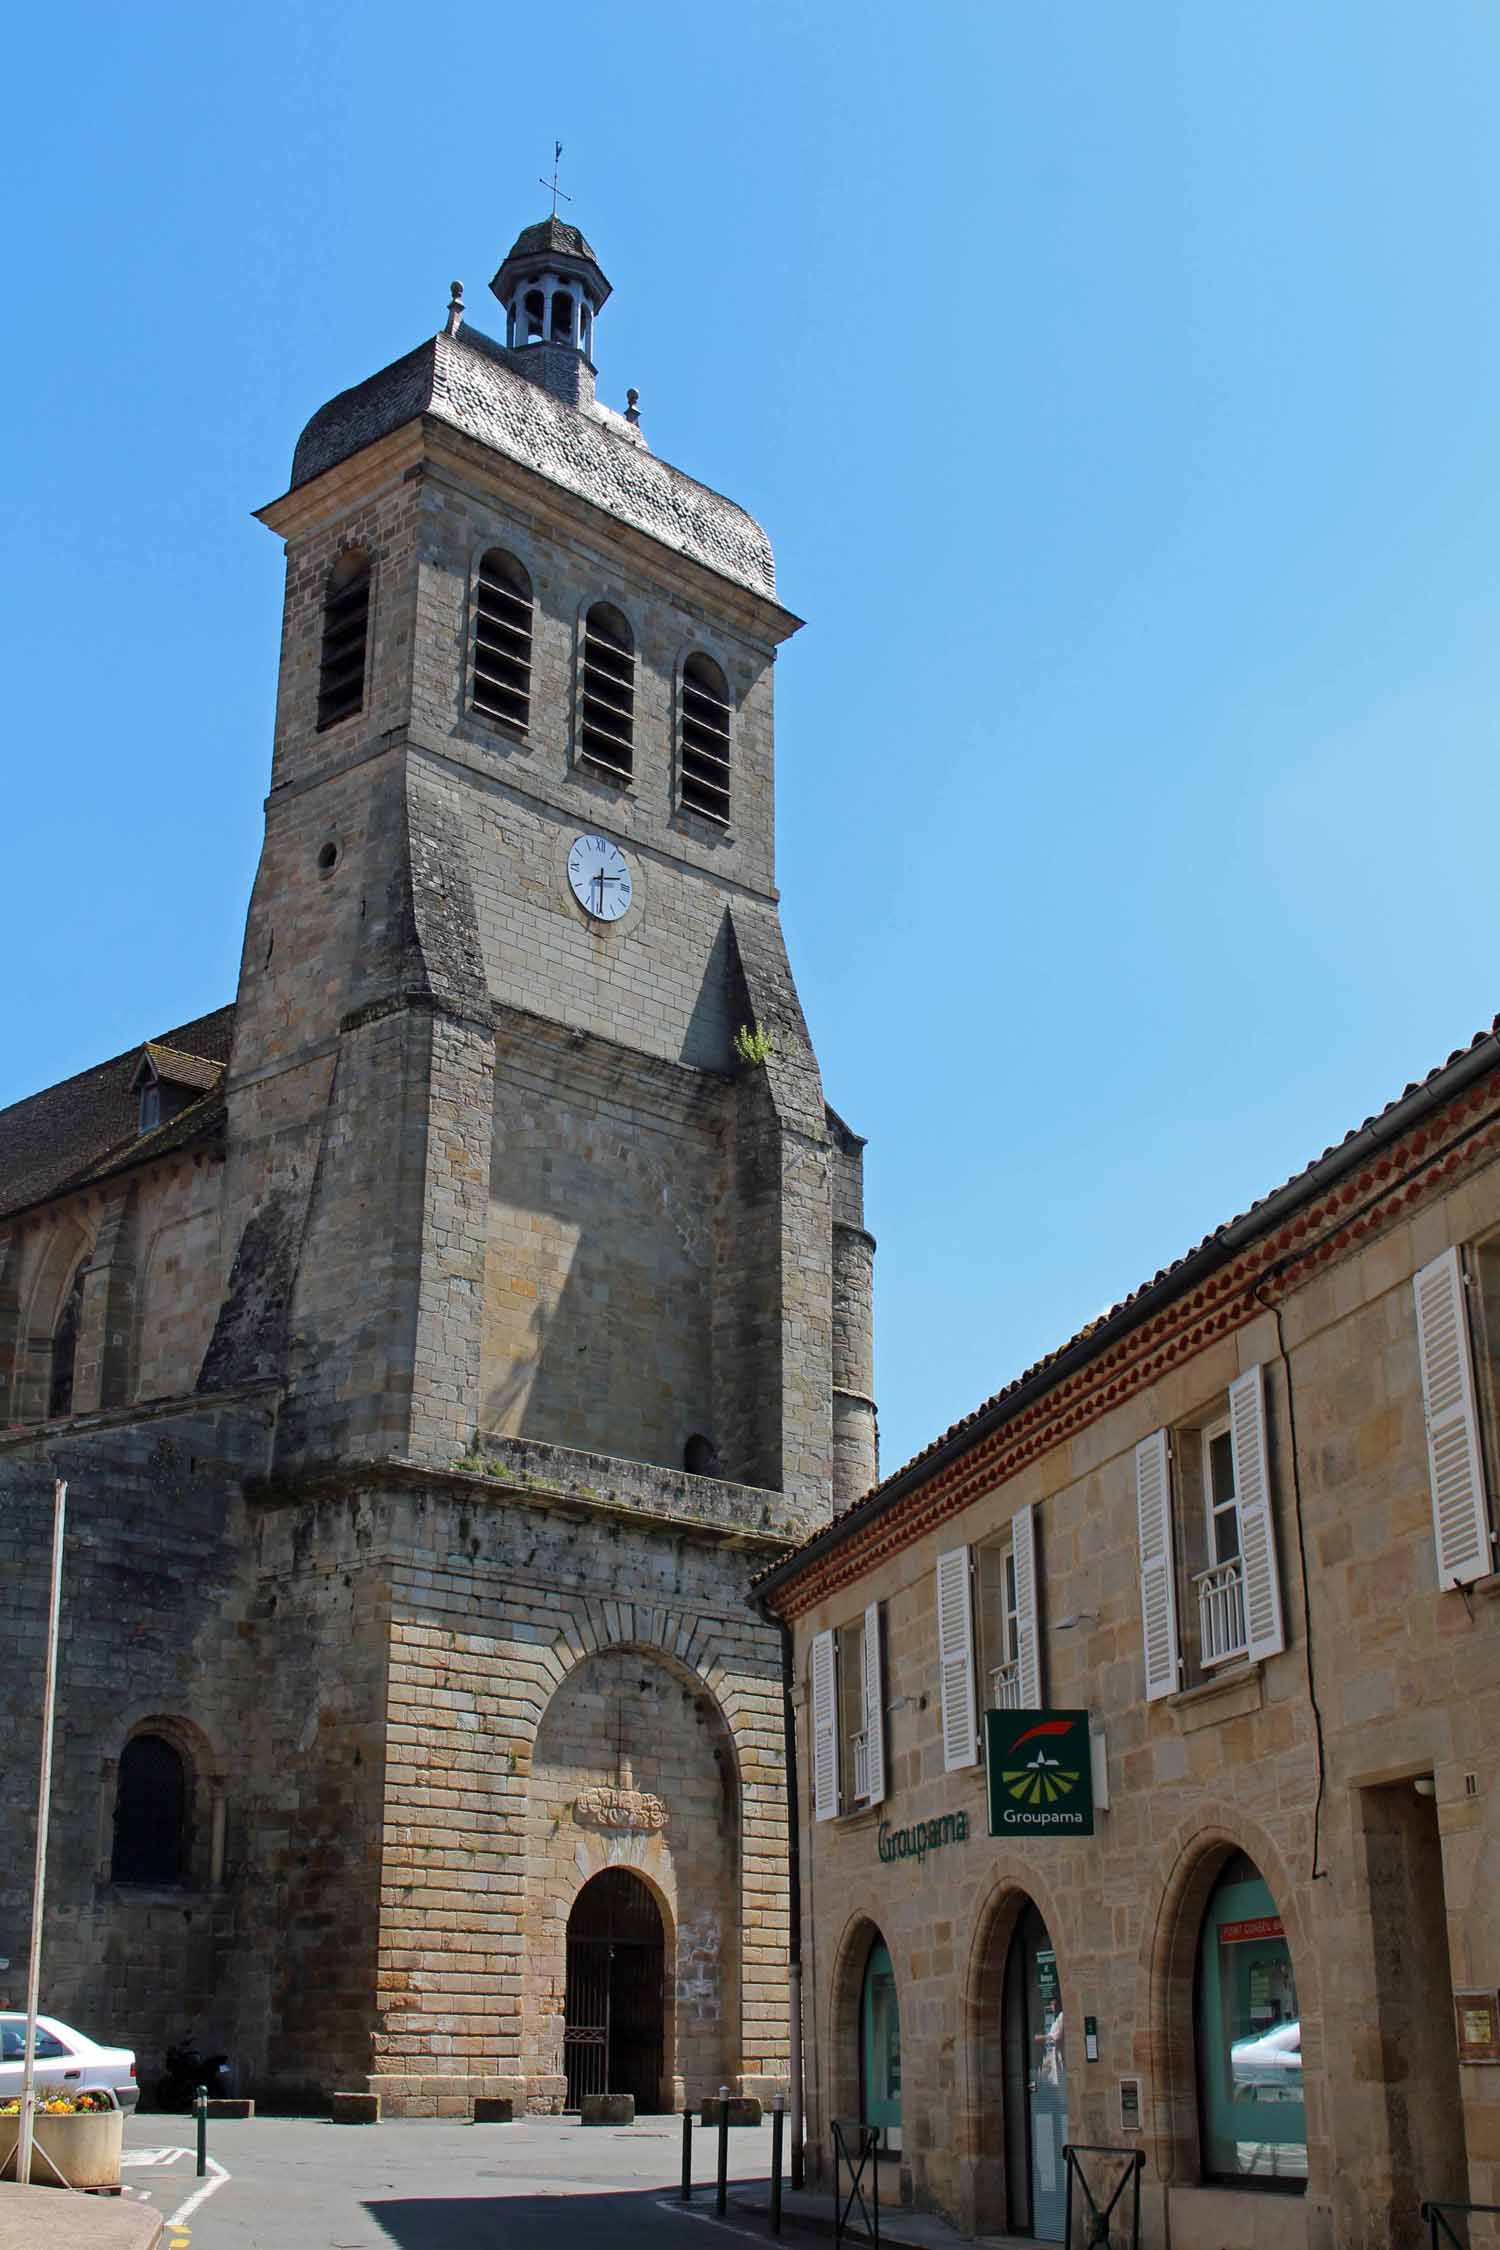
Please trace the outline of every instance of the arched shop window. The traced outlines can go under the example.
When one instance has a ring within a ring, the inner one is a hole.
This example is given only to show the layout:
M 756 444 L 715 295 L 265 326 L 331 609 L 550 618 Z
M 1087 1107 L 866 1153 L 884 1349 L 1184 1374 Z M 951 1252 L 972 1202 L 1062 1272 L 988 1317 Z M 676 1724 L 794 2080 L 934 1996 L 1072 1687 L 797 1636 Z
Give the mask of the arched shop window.
M 1306 2186 L 1307 2150 L 1300 2019 L 1292 1960 L 1276 1904 L 1258 1869 L 1244 1854 L 1236 1854 L 1224 1868 L 1206 1909 L 1198 1951 L 1196 2000 L 1197 2070 L 1205 2177 L 1297 2191 Z
M 901 2150 L 902 2086 L 899 2011 L 892 1960 L 884 1941 L 877 1938 L 869 1954 L 862 1985 L 860 2019 L 861 2120 L 880 2128 L 880 2147 L 895 2151 Z

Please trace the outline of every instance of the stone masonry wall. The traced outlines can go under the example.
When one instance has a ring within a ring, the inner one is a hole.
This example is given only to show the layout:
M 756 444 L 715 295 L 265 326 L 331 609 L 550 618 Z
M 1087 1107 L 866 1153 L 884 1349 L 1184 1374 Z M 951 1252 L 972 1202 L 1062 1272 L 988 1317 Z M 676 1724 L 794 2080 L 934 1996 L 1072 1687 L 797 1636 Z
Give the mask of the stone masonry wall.
M 494 1145 L 486 1290 L 482 1427 L 678 1468 L 690 1434 L 714 1435 L 710 1327 L 714 1285 L 712 1220 L 719 1187 L 722 1083 L 706 1074 L 640 1061 L 618 1046 L 559 1040 L 521 1023 L 502 1034 L 495 1088 Z
M 198 1149 L 141 1165 L 139 1170 L 53 1200 L 2 1230 L 12 1259 L 4 1283 L 16 1309 L 8 1340 L 0 1338 L 0 1425 L 45 1419 L 50 1381 L 53 1331 L 81 1259 L 95 1269 L 107 1256 L 109 1273 L 92 1272 L 99 1287 L 96 1326 L 87 1286 L 75 1376 L 75 1411 L 118 1408 L 133 1400 L 180 1396 L 194 1389 L 217 1314 L 222 1290 L 219 1231 L 222 1161 L 217 1150 Z
M 332 1584 L 365 1574 L 390 1587 L 390 1665 L 373 2077 L 393 2111 L 462 2113 L 475 2092 L 496 2091 L 556 2107 L 556 1897 L 545 1884 L 549 1856 L 535 1842 L 533 1759 L 544 1712 L 574 1669 L 601 1651 L 631 1649 L 664 1697 L 690 1685 L 694 1706 L 680 1742 L 729 1748 L 738 1782 L 739 1918 L 729 1935 L 721 1915 L 730 1858 L 728 1806 L 716 1800 L 722 1842 L 686 1849 L 674 1864 L 682 2009 L 697 2011 L 706 1962 L 682 1960 L 683 1943 L 706 1955 L 710 1922 L 722 1933 L 717 1976 L 725 2066 L 751 2087 L 778 2081 L 786 2068 L 786 1848 L 779 1635 L 746 1615 L 742 1588 L 765 1549 L 744 1536 L 716 1537 L 685 1494 L 677 1523 L 607 1506 L 600 1489 L 611 1464 L 599 1462 L 594 1499 L 527 1495 L 479 1474 L 366 1491 L 346 1505 L 272 1509 L 266 1517 L 267 1567 L 288 1588 L 311 1573 Z M 708 1769 L 697 1746 L 661 1778 L 692 1806 L 707 1802 Z M 552 1806 L 559 1780 L 554 1747 L 538 1800 Z M 682 2014 L 688 2057 L 708 2051 Z

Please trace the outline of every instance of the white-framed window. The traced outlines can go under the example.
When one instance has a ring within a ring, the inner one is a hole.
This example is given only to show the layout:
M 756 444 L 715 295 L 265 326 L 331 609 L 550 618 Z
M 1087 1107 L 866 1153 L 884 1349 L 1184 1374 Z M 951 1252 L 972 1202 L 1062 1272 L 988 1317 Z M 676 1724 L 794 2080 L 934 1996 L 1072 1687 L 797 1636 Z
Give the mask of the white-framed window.
M 1186 1561 L 1197 1670 L 1206 1675 L 1232 1661 L 1262 1660 L 1282 1650 L 1285 1640 L 1272 1514 L 1267 1442 L 1264 1369 L 1256 1366 L 1229 1387 L 1226 1411 L 1183 1429 L 1155 1431 L 1137 1446 L 1134 1463 L 1147 1700 L 1169 1695 L 1183 1685 L 1186 1670 L 1178 1603 L 1179 1557 Z
M 986 1709 L 1038 1709 L 1042 1704 L 1038 1596 L 1039 1579 L 1035 1511 L 1030 1503 L 1016 1510 L 1003 1536 L 976 1549 L 981 1653 L 981 1684 Z
M 884 1694 L 880 1603 L 870 1603 L 859 1618 L 817 1634 L 810 1647 L 810 1683 L 814 1817 L 821 1822 L 882 1802 L 885 1795 Z
M 1245 1654 L 1246 1640 L 1240 1522 L 1232 1429 L 1228 1415 L 1202 1430 L 1200 1468 L 1207 1566 L 1193 1575 L 1198 1614 L 1200 1662 L 1206 1670 Z
M 998 1663 L 990 1668 L 990 1701 L 993 1708 L 1020 1708 L 1019 1623 L 1014 1544 L 1009 1541 L 1000 1554 L 998 1564 L 999 1588 L 997 1649 Z

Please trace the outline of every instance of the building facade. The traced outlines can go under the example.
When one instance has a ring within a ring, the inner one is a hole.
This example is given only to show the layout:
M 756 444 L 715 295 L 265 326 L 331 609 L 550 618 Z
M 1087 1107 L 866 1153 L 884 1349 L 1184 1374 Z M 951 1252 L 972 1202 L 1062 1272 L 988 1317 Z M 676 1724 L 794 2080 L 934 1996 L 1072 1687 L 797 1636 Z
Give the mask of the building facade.
M 834 2119 L 880 2126 L 891 2187 L 973 2232 L 1061 2239 L 1068 2144 L 1141 2152 L 1144 2242 L 1194 2250 L 1417 2244 L 1424 2200 L 1500 2203 L 1500 1617 L 1494 1547 L 1500 1484 L 1500 1039 L 1492 1032 L 1008 1388 L 762 1578 L 761 1592 L 794 1630 L 810 2155 L 826 2170 Z M 1092 2184 L 1122 2176 L 1120 2160 L 1088 2159 Z
M 858 1140 L 827 1107 L 781 937 L 773 867 L 773 660 L 797 622 L 778 601 L 770 545 L 750 516 L 650 453 L 636 415 L 596 399 L 591 341 L 610 286 L 579 231 L 553 219 L 523 233 L 495 277 L 507 341 L 470 326 L 457 284 L 442 331 L 314 416 L 297 444 L 290 489 L 260 515 L 286 547 L 286 598 L 265 833 L 234 1004 L 0 1113 L 0 1513 L 12 1750 L 1 1785 L 11 1840 L 30 1836 L 52 1479 L 67 1479 L 70 1517 L 45 1978 L 48 2007 L 157 2055 L 186 2029 L 231 2052 L 249 2089 L 291 2096 L 371 2083 L 393 2111 L 461 2113 L 478 2090 L 553 2109 L 605 2084 L 655 2108 L 719 2087 L 779 2085 L 787 2070 L 787 1890 L 780 1634 L 749 1601 L 748 1580 L 874 1480 L 869 1269 Z M 0 1886 L 0 1953 L 26 1957 L 29 1850 L 14 1850 Z

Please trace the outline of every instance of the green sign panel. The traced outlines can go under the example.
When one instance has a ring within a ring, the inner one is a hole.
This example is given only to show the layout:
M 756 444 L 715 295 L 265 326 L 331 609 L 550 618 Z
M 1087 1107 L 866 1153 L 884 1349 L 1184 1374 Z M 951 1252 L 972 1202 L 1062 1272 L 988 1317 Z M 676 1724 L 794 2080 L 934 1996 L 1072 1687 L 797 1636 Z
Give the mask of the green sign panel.
M 1092 1770 L 1088 1713 L 1083 1711 L 989 1711 L 984 1714 L 990 1835 L 995 1836 L 1036 1835 L 1090 1835 L 1094 1833 Z

